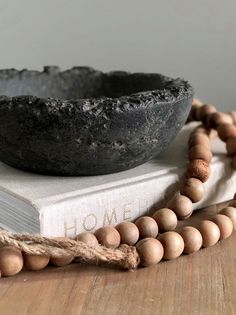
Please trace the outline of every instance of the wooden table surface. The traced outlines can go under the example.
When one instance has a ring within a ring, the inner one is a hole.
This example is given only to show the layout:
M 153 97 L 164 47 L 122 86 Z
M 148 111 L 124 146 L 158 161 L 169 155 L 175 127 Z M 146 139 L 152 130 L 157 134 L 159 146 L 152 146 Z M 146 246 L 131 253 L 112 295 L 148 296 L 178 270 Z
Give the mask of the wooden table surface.
M 117 269 L 76 264 L 61 268 L 50 267 L 42 271 L 36 272 L 23 271 L 18 275 L 11 278 L 0 278 L 0 315 L 46 315 L 51 314 L 55 315 L 94 314 L 127 314 L 144 315 L 159 314 L 163 315 L 208 314 L 216 315 L 221 314 L 231 315 L 236 313 L 236 232 L 230 238 L 220 242 L 211 248 L 203 249 L 192 255 L 185 255 L 173 261 L 167 261 L 148 268 L 141 268 L 134 272 L 126 272 Z M 197 212 L 190 220 L 195 224 L 200 218 L 208 217 L 219 210 L 219 206 L 214 206 Z

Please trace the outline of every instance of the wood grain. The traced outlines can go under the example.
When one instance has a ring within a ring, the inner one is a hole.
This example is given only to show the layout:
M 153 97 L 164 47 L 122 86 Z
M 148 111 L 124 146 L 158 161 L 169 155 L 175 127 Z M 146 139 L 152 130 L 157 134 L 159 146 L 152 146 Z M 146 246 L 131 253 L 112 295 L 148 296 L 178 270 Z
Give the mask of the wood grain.
M 203 249 L 197 253 L 190 255 L 185 255 L 175 260 L 161 263 L 155 266 L 147 268 L 142 268 L 134 272 L 126 272 L 108 267 L 98 267 L 75 264 L 62 268 L 55 268 L 51 267 L 39 272 L 31 272 L 25 271 L 12 278 L 1 278 L 0 283 L 0 315 L 47 315 L 51 314 L 55 315 L 102 314 L 123 314 L 148 315 L 155 314 L 166 315 L 171 314 L 175 315 L 192 314 L 225 314 L 229 315 L 236 314 L 236 301 L 235 297 L 236 291 L 236 232 L 228 239 L 220 242 L 211 248 Z M 222 207 L 213 206 L 209 208 L 199 211 L 187 222 L 181 223 L 187 226 L 190 222 L 196 225 L 200 218 L 207 218 L 216 212 Z

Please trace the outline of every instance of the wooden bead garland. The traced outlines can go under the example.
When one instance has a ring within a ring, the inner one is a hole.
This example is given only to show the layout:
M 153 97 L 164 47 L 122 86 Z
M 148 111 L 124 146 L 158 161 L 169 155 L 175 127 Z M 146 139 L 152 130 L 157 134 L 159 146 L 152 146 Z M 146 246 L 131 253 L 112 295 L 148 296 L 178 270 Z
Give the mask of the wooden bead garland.
M 76 244 L 86 244 L 90 250 L 94 249 L 94 254 L 97 259 L 103 258 L 118 263 L 125 268 L 131 269 L 137 267 L 139 258 L 141 266 L 149 266 L 158 263 L 162 258 L 167 260 L 177 258 L 183 253 L 190 254 L 196 252 L 202 247 L 209 247 L 230 236 L 236 228 L 236 199 L 210 220 L 202 220 L 197 228 L 188 225 L 178 232 L 173 231 L 177 225 L 177 217 L 184 220 L 192 214 L 192 204 L 201 200 L 204 195 L 204 184 L 210 176 L 210 164 L 212 157 L 210 139 L 218 133 L 220 139 L 226 143 L 227 152 L 232 158 L 232 167 L 236 170 L 236 112 L 228 113 L 218 113 L 214 106 L 209 104 L 203 104 L 195 98 L 189 120 L 199 120 L 203 123 L 191 134 L 189 141 L 189 163 L 187 168 L 186 177 L 179 194 L 169 201 L 166 208 L 156 210 L 152 217 L 147 216 L 141 217 L 135 223 L 123 222 L 114 227 L 107 226 L 99 229 L 93 233 L 81 233 L 73 241 L 63 238 L 58 246 L 64 255 L 32 254 L 32 246 L 37 247 L 37 242 L 27 249 L 27 243 L 22 247 L 22 237 L 17 238 L 17 235 L 8 238 L 8 242 L 2 240 L 0 230 L 0 244 L 11 244 L 15 236 L 15 244 L 23 250 L 23 256 L 20 249 L 13 246 L 5 246 L 0 249 L 0 270 L 2 276 L 10 276 L 19 273 L 24 265 L 31 270 L 39 270 L 45 268 L 49 261 L 56 266 L 63 266 L 70 263 L 74 260 L 73 249 L 76 253 Z M 125 259 L 130 259 L 129 263 L 125 263 Z M 120 250 L 115 250 L 121 243 Z M 136 245 L 136 249 L 129 245 Z M 53 241 L 50 247 L 54 246 Z M 102 245 L 106 247 L 101 247 L 98 242 Z M 49 238 L 47 242 L 52 242 Z

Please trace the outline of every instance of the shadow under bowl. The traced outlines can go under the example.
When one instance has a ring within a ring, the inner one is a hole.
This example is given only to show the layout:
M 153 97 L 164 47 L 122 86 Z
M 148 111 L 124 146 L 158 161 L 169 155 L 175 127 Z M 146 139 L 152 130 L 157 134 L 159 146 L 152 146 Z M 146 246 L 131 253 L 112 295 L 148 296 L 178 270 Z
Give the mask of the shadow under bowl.
M 88 67 L 77 67 L 61 72 L 58 67 L 45 67 L 43 72 L 26 70 L 18 71 L 14 69 L 0 70 L 0 160 L 14 167 L 29 171 L 50 175 L 93 175 L 104 174 L 122 171 L 135 167 L 157 156 L 173 139 L 184 124 L 190 111 L 194 89 L 187 82 L 181 79 L 173 79 L 160 74 L 134 73 L 119 71 L 104 73 Z

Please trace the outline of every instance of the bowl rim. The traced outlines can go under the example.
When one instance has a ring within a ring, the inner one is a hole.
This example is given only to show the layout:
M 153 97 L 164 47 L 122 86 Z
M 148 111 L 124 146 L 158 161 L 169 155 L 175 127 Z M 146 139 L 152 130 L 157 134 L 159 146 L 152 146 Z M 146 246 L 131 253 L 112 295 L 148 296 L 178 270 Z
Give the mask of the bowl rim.
M 105 75 L 109 77 L 116 75 L 125 76 L 135 76 L 140 75 L 147 76 L 158 76 L 166 83 L 163 89 L 161 88 L 153 90 L 147 90 L 129 94 L 125 94 L 118 97 L 108 97 L 104 96 L 85 98 L 76 98 L 72 99 L 68 98 L 57 98 L 51 97 L 45 98 L 32 95 L 27 95 L 7 96 L 3 94 L 0 94 L 0 104 L 10 104 L 13 106 L 19 103 L 27 105 L 39 104 L 43 104 L 47 107 L 51 107 L 52 105 L 61 109 L 66 106 L 70 106 L 81 109 L 84 111 L 93 111 L 101 106 L 114 108 L 123 110 L 130 107 L 134 108 L 147 107 L 152 103 L 159 104 L 164 104 L 180 102 L 184 99 L 192 98 L 194 93 L 193 87 L 189 83 L 189 82 L 181 78 L 172 78 L 159 73 L 141 72 L 115 71 L 104 72 L 93 69 L 95 68 L 84 66 L 77 66 L 61 71 L 58 66 L 44 66 L 43 71 L 26 69 L 18 70 L 14 68 L 4 69 L 0 69 L 0 79 L 7 79 L 18 75 L 21 78 L 28 74 L 39 76 L 43 74 L 47 74 L 53 76 L 57 75 L 66 76 L 71 73 L 76 74 L 76 73 L 85 72 Z

